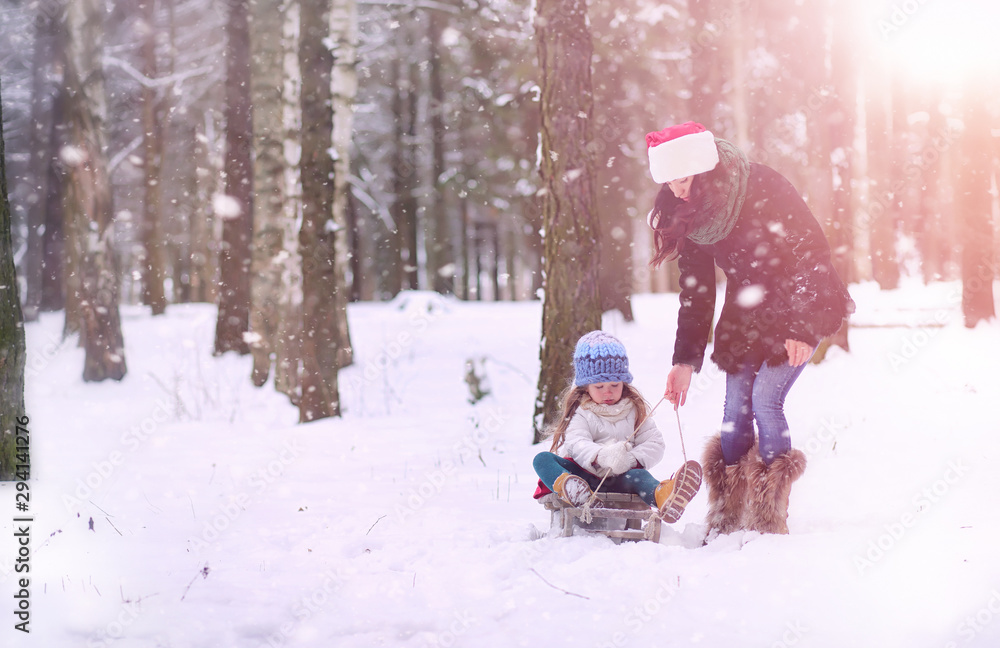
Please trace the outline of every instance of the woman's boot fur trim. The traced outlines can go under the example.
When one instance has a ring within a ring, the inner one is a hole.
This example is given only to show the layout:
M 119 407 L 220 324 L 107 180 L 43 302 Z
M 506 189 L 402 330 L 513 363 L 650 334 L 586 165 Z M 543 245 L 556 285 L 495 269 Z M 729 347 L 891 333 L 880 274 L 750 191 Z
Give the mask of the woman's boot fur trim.
M 710 438 L 703 454 L 702 465 L 704 472 L 705 482 L 708 486 L 709 508 L 707 520 L 709 534 L 728 534 L 743 528 L 747 487 L 745 464 L 750 456 L 756 452 L 753 448 L 736 464 L 727 467 L 723 455 L 720 435 Z
M 746 528 L 764 533 L 788 534 L 787 521 L 789 498 L 792 483 L 802 475 L 806 466 L 806 457 L 800 450 L 792 449 L 775 459 L 770 466 L 766 466 L 757 453 L 753 452 L 753 460 L 746 465 L 746 480 L 749 486 L 749 496 L 746 513 Z

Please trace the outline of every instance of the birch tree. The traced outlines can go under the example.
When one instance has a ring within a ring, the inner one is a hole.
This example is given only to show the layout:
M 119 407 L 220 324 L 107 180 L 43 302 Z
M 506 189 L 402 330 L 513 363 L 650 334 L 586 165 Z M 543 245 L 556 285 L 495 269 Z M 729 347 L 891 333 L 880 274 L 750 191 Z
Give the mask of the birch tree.
M 279 304 L 281 322 L 274 340 L 275 348 L 274 382 L 276 390 L 289 396 L 292 404 L 299 405 L 300 382 L 302 315 L 302 265 L 298 245 L 298 217 L 301 212 L 301 195 L 300 170 L 296 156 L 301 154 L 301 91 L 299 67 L 299 42 L 300 8 L 298 2 L 290 2 L 286 7 L 283 28 L 284 39 L 283 56 L 285 75 L 282 95 L 285 156 L 289 163 L 285 165 L 283 236 L 286 257 L 282 265 L 282 283 L 286 288 L 281 294 Z
M 282 326 L 292 324 L 283 315 L 280 305 L 282 294 L 288 289 L 283 283 L 285 261 L 291 256 L 285 251 L 284 166 L 283 72 L 284 56 L 282 40 L 285 19 L 284 0 L 257 0 L 251 4 L 251 46 L 254 161 L 254 181 L 255 195 L 251 284 L 252 302 L 250 325 L 252 333 L 250 347 L 253 358 L 252 381 L 259 387 L 266 382 L 270 373 L 276 341 Z
M 66 14 L 65 83 L 67 94 L 67 144 L 61 156 L 67 170 L 65 203 L 66 217 L 70 224 L 73 272 L 80 280 L 75 284 L 78 322 L 85 359 L 83 379 L 87 381 L 120 380 L 127 373 L 119 310 L 119 265 L 114 243 L 114 229 L 111 187 L 107 171 L 105 133 L 106 101 L 101 63 L 103 47 L 103 3 L 98 0 L 70 0 Z M 67 309 L 67 323 L 71 316 Z
M 337 320 L 336 326 L 338 357 L 338 369 L 353 363 L 353 353 L 347 316 L 349 293 L 346 286 L 346 281 L 350 252 L 348 236 L 352 230 L 349 215 L 350 174 L 354 119 L 354 103 L 357 92 L 357 13 L 356 0 L 333 0 L 331 10 L 331 35 L 333 62 L 332 83 L 334 175 L 333 180 L 333 218 L 336 230 L 334 262 L 337 288 L 334 295 Z

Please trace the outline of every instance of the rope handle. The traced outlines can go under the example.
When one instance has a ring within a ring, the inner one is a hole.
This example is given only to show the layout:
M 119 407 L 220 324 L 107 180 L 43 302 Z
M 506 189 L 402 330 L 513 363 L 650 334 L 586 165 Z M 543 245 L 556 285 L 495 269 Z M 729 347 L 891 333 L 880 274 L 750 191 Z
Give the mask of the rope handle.
M 663 519 L 659 510 L 653 510 L 648 518 L 644 531 L 644 537 L 648 540 L 652 540 L 655 534 L 653 522 L 654 519 L 659 519 L 662 524 Z M 685 464 L 688 462 L 687 458 L 683 435 L 679 413 L 679 408 L 674 408 L 675 412 L 683 459 Z
M 675 412 L 678 430 L 682 452 L 682 455 L 685 463 L 688 461 L 685 447 L 679 411 L 676 407 Z

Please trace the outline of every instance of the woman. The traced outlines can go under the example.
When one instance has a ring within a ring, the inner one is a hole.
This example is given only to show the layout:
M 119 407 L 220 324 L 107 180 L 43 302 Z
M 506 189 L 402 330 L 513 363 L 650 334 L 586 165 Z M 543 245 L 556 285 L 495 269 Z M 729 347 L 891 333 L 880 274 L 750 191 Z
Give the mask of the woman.
M 854 306 L 845 286 L 832 266 L 830 248 L 816 219 L 792 185 L 772 168 L 750 162 L 734 144 L 715 137 L 700 124 L 689 122 L 646 135 L 652 179 L 663 185 L 648 219 L 654 231 L 654 266 L 673 256 L 679 260 L 681 294 L 673 362 L 664 395 L 677 408 L 685 403 L 692 376 L 702 365 L 715 308 L 715 265 L 727 275 L 725 299 L 715 331 L 712 359 L 727 375 L 722 433 L 709 442 L 702 463 L 709 490 L 709 533 L 727 533 L 741 528 L 773 533 L 787 533 L 787 504 L 791 484 L 805 468 L 805 455 L 792 448 L 782 403 L 822 339 L 836 332 Z

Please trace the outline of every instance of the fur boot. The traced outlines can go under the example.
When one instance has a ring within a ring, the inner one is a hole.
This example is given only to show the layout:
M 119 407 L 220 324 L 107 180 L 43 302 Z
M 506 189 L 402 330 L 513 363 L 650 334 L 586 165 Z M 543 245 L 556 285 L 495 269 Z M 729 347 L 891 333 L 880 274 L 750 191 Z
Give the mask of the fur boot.
M 799 450 L 793 449 L 774 460 L 770 466 L 766 466 L 758 453 L 753 452 L 752 460 L 746 464 L 746 482 L 748 486 L 748 499 L 745 515 L 745 528 L 763 533 L 788 534 L 787 521 L 789 498 L 792 483 L 800 477 L 806 466 L 806 456 Z
M 708 486 L 709 506 L 707 521 L 710 536 L 732 533 L 744 527 L 745 507 L 747 491 L 746 466 L 749 459 L 757 453 L 754 447 L 734 465 L 726 466 L 723 455 L 720 436 L 716 435 L 710 439 L 704 451 L 702 463 L 706 482 Z

